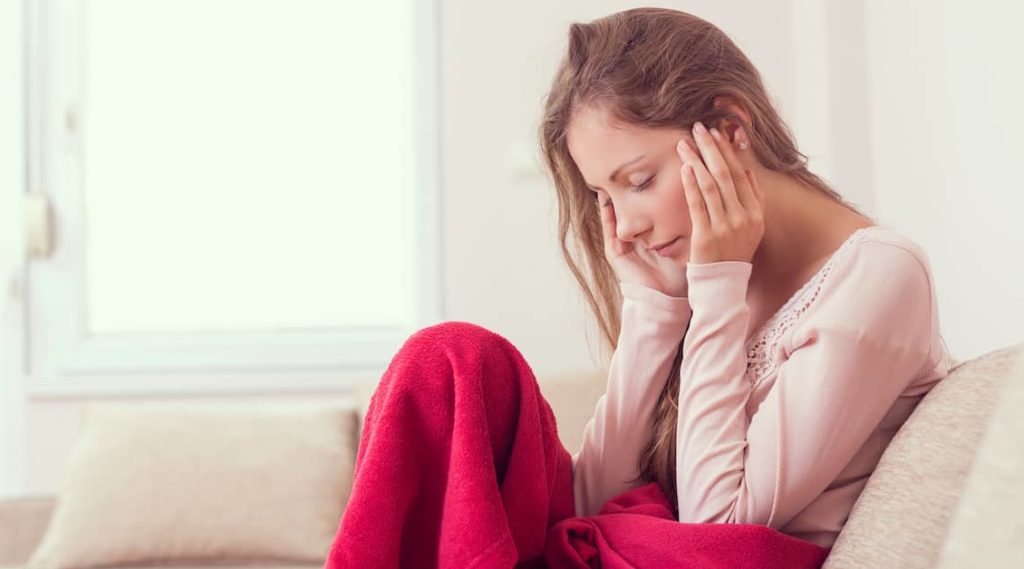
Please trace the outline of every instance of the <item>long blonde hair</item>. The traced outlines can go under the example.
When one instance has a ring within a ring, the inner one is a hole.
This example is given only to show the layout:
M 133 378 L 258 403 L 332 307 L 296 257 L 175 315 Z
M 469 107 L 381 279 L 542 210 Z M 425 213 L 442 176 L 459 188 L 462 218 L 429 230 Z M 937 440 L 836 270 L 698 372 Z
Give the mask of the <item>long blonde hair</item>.
M 768 169 L 786 173 L 853 211 L 859 211 L 807 168 L 807 157 L 797 150 L 792 133 L 778 113 L 755 67 L 727 35 L 709 22 L 685 12 L 659 8 L 637 8 L 615 13 L 588 23 L 574 23 L 569 26 L 568 47 L 548 93 L 539 134 L 541 149 L 557 193 L 559 216 L 559 241 L 563 256 L 589 304 L 610 353 L 616 349 L 620 329 L 621 293 L 616 277 L 605 256 L 598 208 L 567 148 L 566 130 L 573 113 L 586 105 L 606 109 L 617 122 L 653 128 L 672 127 L 689 130 L 695 121 L 720 128 L 725 118 L 743 125 L 758 161 Z M 682 345 L 681 341 L 655 411 L 650 441 L 637 458 L 639 475 L 632 482 L 657 482 L 676 510 L 678 506 L 675 483 L 675 438 Z M 713 103 L 722 95 L 748 112 L 750 124 Z M 570 231 L 580 259 L 574 257 L 567 238 Z

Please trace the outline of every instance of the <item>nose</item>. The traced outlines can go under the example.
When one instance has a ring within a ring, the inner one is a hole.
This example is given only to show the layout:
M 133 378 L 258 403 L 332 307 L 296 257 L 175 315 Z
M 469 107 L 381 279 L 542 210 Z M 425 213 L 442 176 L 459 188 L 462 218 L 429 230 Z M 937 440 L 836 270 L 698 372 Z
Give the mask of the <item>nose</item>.
M 615 212 L 616 216 L 616 235 L 619 240 L 625 242 L 631 242 L 636 240 L 638 236 L 647 231 L 649 223 L 645 220 L 645 216 L 628 208 L 617 208 Z

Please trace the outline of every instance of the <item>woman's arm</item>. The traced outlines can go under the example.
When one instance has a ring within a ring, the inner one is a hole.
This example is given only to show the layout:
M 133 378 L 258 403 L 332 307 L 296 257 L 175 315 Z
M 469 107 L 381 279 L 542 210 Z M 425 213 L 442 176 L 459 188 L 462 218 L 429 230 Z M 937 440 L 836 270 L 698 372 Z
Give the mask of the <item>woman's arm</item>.
M 790 341 L 769 393 L 749 420 L 744 410 L 753 388 L 744 377 L 746 365 L 744 342 L 749 315 L 744 301 L 751 265 L 743 262 L 722 262 L 688 266 L 689 296 L 694 308 L 691 326 L 685 341 L 681 376 L 677 439 L 677 481 L 680 521 L 691 523 L 756 523 L 780 529 L 826 489 L 859 450 L 900 395 L 924 369 L 929 359 L 935 329 L 930 272 L 924 259 L 897 243 L 867 240 L 852 248 L 832 269 L 809 309 L 794 324 Z
M 685 334 L 691 312 L 688 298 L 669 296 L 654 289 L 634 283 L 620 283 L 623 299 L 621 328 L 617 346 L 610 363 L 606 393 L 599 398 L 594 415 L 585 427 L 581 448 L 573 457 L 574 493 L 577 516 L 596 515 L 607 500 L 635 486 L 627 483 L 638 475 L 637 465 L 639 454 L 649 441 L 654 410 L 665 384 L 679 345 Z

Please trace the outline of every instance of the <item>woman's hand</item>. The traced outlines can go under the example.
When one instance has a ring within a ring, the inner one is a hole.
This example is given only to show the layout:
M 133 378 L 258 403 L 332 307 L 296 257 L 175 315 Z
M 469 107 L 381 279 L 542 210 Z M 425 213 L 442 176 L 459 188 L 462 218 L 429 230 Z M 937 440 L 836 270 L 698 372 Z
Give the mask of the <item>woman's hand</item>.
M 612 205 L 604 206 L 608 199 L 606 192 L 599 191 L 597 200 L 602 226 L 603 239 L 606 256 L 620 282 L 627 283 L 637 283 L 674 297 L 686 297 L 688 289 L 685 261 L 676 261 L 669 257 L 663 257 L 646 249 L 639 241 L 623 242 L 617 238 L 615 214 Z
M 689 263 L 702 264 L 724 261 L 737 261 L 750 262 L 763 237 L 764 231 L 764 196 L 752 171 L 745 169 L 733 152 L 731 145 L 719 131 L 710 132 L 698 121 L 693 128 L 693 135 L 700 151 L 700 156 L 682 139 L 676 148 L 684 164 L 681 168 L 684 189 L 688 204 L 692 228 Z M 737 128 L 737 134 L 743 131 Z

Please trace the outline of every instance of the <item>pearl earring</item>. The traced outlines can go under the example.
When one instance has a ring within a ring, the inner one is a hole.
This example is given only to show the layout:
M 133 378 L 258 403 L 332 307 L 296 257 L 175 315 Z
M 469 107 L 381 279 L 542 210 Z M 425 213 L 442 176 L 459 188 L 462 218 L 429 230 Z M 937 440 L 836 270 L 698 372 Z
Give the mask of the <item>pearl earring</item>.
M 739 147 L 741 150 L 745 150 L 748 148 L 749 144 L 748 142 L 744 141 L 739 143 Z

